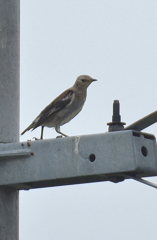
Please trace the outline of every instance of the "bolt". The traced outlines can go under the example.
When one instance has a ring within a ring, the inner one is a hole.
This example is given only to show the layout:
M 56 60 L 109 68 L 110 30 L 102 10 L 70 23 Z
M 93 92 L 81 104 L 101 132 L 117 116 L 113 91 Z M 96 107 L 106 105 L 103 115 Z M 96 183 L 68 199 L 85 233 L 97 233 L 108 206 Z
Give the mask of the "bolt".
M 123 122 L 121 122 L 120 107 L 119 100 L 114 100 L 113 107 L 113 111 L 112 122 L 106 124 L 109 125 L 109 132 L 111 131 L 115 131 L 124 130 L 124 126 L 122 126 L 126 124 Z

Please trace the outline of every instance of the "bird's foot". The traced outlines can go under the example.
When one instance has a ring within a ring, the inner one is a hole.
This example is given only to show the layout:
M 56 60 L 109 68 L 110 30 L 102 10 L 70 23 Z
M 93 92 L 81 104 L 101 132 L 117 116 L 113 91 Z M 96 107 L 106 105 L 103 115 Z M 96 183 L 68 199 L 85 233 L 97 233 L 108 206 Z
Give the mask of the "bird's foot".
M 59 136 L 55 137 L 57 138 L 62 138 L 64 136 L 61 135 Z
M 35 140 L 41 140 L 41 139 L 34 137 L 32 138 Z

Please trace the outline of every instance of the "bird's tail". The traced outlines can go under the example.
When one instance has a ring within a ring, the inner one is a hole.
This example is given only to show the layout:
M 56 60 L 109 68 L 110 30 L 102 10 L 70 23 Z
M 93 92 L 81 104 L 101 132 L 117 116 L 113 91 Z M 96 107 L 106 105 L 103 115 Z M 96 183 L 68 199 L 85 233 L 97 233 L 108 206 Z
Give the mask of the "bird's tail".
M 22 135 L 27 131 L 31 130 L 32 129 L 33 130 L 35 126 L 34 125 L 36 124 L 33 123 L 29 125 L 21 134 Z

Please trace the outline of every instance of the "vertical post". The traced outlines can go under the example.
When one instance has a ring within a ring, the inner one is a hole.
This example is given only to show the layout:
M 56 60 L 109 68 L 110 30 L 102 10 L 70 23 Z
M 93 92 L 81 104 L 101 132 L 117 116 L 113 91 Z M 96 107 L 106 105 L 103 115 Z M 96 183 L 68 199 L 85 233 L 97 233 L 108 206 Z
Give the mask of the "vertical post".
M 19 141 L 19 50 L 20 46 L 19 42 L 20 26 L 20 0 L 0 0 L 0 143 L 13 142 Z M 15 189 L 7 186 L 0 188 L 0 240 L 18 240 L 19 238 L 19 191 Z

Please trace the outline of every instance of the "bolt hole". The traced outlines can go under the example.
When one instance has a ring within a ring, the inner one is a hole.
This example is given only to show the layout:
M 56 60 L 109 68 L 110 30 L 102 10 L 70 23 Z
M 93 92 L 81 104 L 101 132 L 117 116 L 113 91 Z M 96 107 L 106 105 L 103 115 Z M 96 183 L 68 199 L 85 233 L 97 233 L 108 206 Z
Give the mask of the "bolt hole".
M 92 162 L 94 162 L 96 158 L 95 154 L 90 154 L 89 156 L 89 160 Z
M 141 149 L 141 151 L 144 157 L 145 155 L 145 158 L 148 154 L 148 151 L 146 147 L 144 146 L 142 146 Z

